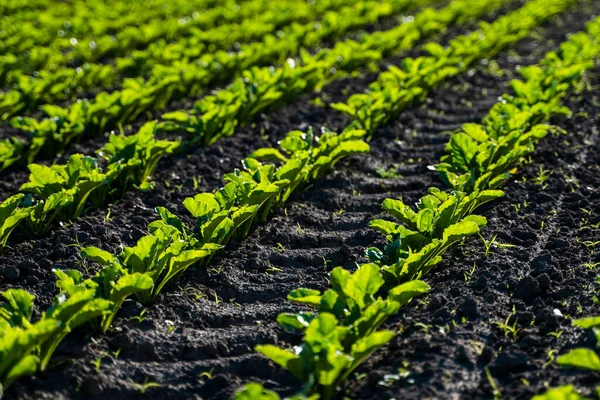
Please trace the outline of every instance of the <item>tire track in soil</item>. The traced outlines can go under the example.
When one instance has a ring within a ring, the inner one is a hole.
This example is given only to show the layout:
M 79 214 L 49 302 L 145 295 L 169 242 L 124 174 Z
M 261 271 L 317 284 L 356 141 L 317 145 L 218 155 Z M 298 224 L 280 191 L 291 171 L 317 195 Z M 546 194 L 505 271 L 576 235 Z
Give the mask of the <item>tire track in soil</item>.
M 400 196 L 411 203 L 423 194 L 426 188 L 438 180 L 425 167 L 436 161 L 447 139 L 437 127 L 456 128 L 465 122 L 480 121 L 499 95 L 507 90 L 508 76 L 496 76 L 480 69 L 457 79 L 434 93 L 425 106 L 405 113 L 397 122 L 381 130 L 372 143 L 373 153 L 354 158 L 300 196 L 268 223 L 261 226 L 239 246 L 235 244 L 216 258 L 212 268 L 190 272 L 179 284 L 183 289 L 168 290 L 143 316 L 141 323 L 133 320 L 142 310 L 133 302 L 127 302 L 113 329 L 106 336 L 89 339 L 83 331 L 71 334 L 56 353 L 55 368 L 16 383 L 13 393 L 18 393 L 16 398 L 79 398 L 90 395 L 116 399 L 139 396 L 132 382 L 157 381 L 163 386 L 147 390 L 147 396 L 181 398 L 229 398 L 241 383 L 256 379 L 286 393 L 298 389 L 298 383 L 292 376 L 253 352 L 252 348 L 255 343 L 298 343 L 299 338 L 280 331 L 273 322 L 278 313 L 300 309 L 282 300 L 290 290 L 300 285 L 323 289 L 327 283 L 326 268 L 337 265 L 351 266 L 363 249 L 374 242 L 384 244 L 378 235 L 367 228 L 368 221 L 378 216 L 381 202 L 385 197 Z M 69 228 L 70 233 L 55 237 L 56 249 L 41 256 L 54 259 L 64 246 L 78 235 L 81 242 L 110 248 L 135 239 L 151 211 L 139 203 L 130 204 L 140 218 L 127 225 L 118 214 L 111 225 L 120 226 L 120 232 L 108 231 L 107 224 L 75 225 Z M 310 115 L 321 117 L 334 129 L 345 125 L 346 119 L 312 106 L 307 109 L 293 105 L 274 117 L 291 125 L 300 124 Z M 539 54 L 552 47 L 548 41 L 538 48 L 535 39 L 524 39 L 514 49 L 521 55 L 533 54 L 525 60 L 504 53 L 497 58 L 502 68 L 513 69 L 516 65 L 537 61 Z M 565 33 L 581 29 L 581 15 L 553 19 L 543 32 L 551 38 L 563 41 Z M 379 167 L 387 168 L 397 162 L 402 179 L 383 179 L 376 174 Z M 353 81 L 339 82 L 326 92 L 336 101 L 343 100 L 342 90 Z M 105 352 L 121 349 L 119 358 L 106 354 L 98 374 L 90 363 Z M 31 286 L 39 293 L 53 284 L 46 279 Z M 58 261 L 63 268 L 78 263 L 76 259 L 66 260 L 63 255 Z M 212 369 L 213 379 L 199 378 L 198 374 Z M 175 330 L 170 336 L 165 318 L 175 323 Z M 194 299 L 194 293 L 205 294 L 206 298 Z M 358 91 L 364 89 L 364 83 L 352 87 Z M 214 329 L 220 330 L 216 334 L 205 333 Z M 469 102 L 460 102 L 464 98 L 473 99 Z

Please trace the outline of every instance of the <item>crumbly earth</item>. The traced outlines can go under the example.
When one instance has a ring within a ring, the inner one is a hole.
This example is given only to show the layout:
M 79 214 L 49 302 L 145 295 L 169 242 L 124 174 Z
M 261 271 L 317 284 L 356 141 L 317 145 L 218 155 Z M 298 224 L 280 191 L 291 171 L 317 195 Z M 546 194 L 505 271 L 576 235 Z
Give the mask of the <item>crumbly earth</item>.
M 330 269 L 338 264 L 352 269 L 368 246 L 384 246 L 384 238 L 367 227 L 370 220 L 381 216 L 381 201 L 392 196 L 413 204 L 431 186 L 443 187 L 437 176 L 426 168 L 440 159 L 448 136 L 443 133 L 457 129 L 465 122 L 479 122 L 501 94 L 509 91 L 509 83 L 518 66 L 534 63 L 571 33 L 583 29 L 584 23 L 600 4 L 556 17 L 530 38 L 434 91 L 423 106 L 409 111 L 374 135 L 371 153 L 343 161 L 330 175 L 300 194 L 242 242 L 232 243 L 206 269 L 190 270 L 177 285 L 166 290 L 153 306 L 146 309 L 128 300 L 106 336 L 93 335 L 84 328 L 71 333 L 59 347 L 47 371 L 16 381 L 5 397 L 19 399 L 229 398 L 244 382 L 257 381 L 285 395 L 299 389 L 298 380 L 252 350 L 257 343 L 270 343 L 293 346 L 302 338 L 284 332 L 274 323 L 278 313 L 298 311 L 299 307 L 284 300 L 289 291 L 299 286 L 324 289 Z M 524 399 L 542 391 L 545 386 L 573 382 L 589 393 L 598 381 L 593 374 L 556 367 L 551 358 L 576 346 L 594 346 L 593 336 L 571 326 L 571 318 L 598 314 L 594 265 L 600 262 L 598 251 L 600 196 L 599 149 L 596 119 L 600 112 L 598 99 L 594 91 L 600 82 L 594 70 L 585 92 L 568 100 L 574 116 L 552 121 L 568 133 L 546 138 L 522 170 L 506 188 L 506 197 L 479 210 L 489 221 L 482 234 L 490 249 L 477 237 L 455 247 L 442 264 L 426 278 L 433 288 L 430 295 L 414 301 L 387 325 L 400 331 L 395 340 L 366 361 L 342 389 L 349 398 L 442 398 L 481 399 L 494 398 L 493 381 L 504 398 Z M 148 193 L 133 192 L 107 209 L 94 211 L 38 240 L 18 234 L 0 257 L 0 289 L 22 286 L 37 294 L 37 312 L 48 308 L 56 292 L 51 268 L 75 268 L 92 273 L 96 266 L 83 263 L 74 244 L 95 245 L 111 251 L 133 243 L 145 234 L 146 225 L 156 217 L 152 208 L 161 205 L 185 216 L 181 199 L 222 185 L 222 174 L 231 170 L 254 148 L 280 140 L 288 130 L 327 127 L 341 130 L 349 119 L 312 101 L 319 96 L 326 103 L 345 100 L 349 94 L 362 92 L 376 75 L 369 74 L 332 83 L 319 95 L 306 96 L 286 108 L 259 116 L 254 124 L 210 147 L 161 162 L 155 177 L 157 189 Z M 498 326 L 507 320 L 518 328 L 514 337 Z M 7 177 L 0 188 L 1 193 L 15 191 Z

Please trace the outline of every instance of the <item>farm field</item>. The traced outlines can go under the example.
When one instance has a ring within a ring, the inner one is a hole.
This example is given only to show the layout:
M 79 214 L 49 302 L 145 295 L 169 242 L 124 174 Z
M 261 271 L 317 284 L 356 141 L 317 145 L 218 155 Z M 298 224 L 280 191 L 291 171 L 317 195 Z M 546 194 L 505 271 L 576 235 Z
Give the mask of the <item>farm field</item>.
M 0 399 L 382 399 L 600 399 L 600 142 L 600 0 L 224 0 L 85 1 L 0 0 Z

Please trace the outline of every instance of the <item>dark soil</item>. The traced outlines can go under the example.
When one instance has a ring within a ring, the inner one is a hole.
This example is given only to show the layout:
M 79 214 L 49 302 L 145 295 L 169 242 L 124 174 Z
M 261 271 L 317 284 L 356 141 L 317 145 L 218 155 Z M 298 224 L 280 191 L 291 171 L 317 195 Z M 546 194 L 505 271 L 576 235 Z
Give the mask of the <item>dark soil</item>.
M 259 381 L 285 395 L 299 389 L 299 381 L 252 350 L 257 343 L 297 344 L 301 338 L 281 332 L 274 321 L 278 314 L 299 309 L 283 299 L 291 289 L 301 286 L 323 289 L 327 284 L 327 272 L 336 264 L 352 268 L 367 246 L 385 244 L 380 236 L 368 228 L 368 221 L 380 216 L 380 204 L 386 197 L 402 197 L 407 204 L 416 201 L 431 185 L 442 186 L 436 175 L 426 168 L 438 160 L 448 138 L 443 132 L 459 128 L 465 122 L 480 121 L 507 86 L 517 66 L 533 63 L 570 33 L 581 30 L 591 10 L 583 9 L 551 20 L 535 38 L 523 40 L 514 49 L 452 81 L 433 93 L 423 107 L 409 111 L 374 136 L 371 154 L 353 157 L 301 195 L 240 243 L 233 243 L 206 269 L 190 271 L 178 285 L 164 292 L 155 305 L 144 310 L 136 303 L 128 300 L 107 336 L 93 336 L 85 328 L 72 333 L 59 347 L 47 371 L 18 381 L 10 389 L 7 398 L 27 399 L 130 398 L 229 398 L 244 382 Z M 597 249 L 583 244 L 600 240 L 598 231 L 587 227 L 600 222 L 597 127 L 598 99 L 588 92 L 571 100 L 571 109 L 588 113 L 555 121 L 569 132 L 568 136 L 548 137 L 532 157 L 532 162 L 507 186 L 505 198 L 479 211 L 490 221 L 482 236 L 517 247 L 492 249 L 488 256 L 480 239 L 473 239 L 456 248 L 427 279 L 433 288 L 430 295 L 412 303 L 388 325 L 403 332 L 388 346 L 371 357 L 343 389 L 351 398 L 494 398 L 484 370 L 487 366 L 506 398 L 524 399 L 542 390 L 545 381 L 553 385 L 574 381 L 588 391 L 596 385 L 590 374 L 547 366 L 549 348 L 561 353 L 576 345 L 594 345 L 591 336 L 570 327 L 569 319 L 600 312 L 593 301 L 595 272 L 582 264 L 600 262 Z M 107 210 L 97 210 L 39 240 L 16 236 L 12 247 L 0 255 L 0 289 L 22 286 L 38 295 L 37 313 L 47 308 L 56 292 L 51 267 L 94 270 L 94 265 L 83 265 L 73 244 L 94 245 L 111 250 L 133 243 L 144 234 L 147 223 L 155 218 L 153 206 L 164 205 L 184 216 L 182 198 L 221 186 L 223 173 L 237 166 L 240 159 L 258 146 L 276 143 L 288 130 L 325 126 L 340 130 L 349 121 L 335 112 L 312 104 L 313 94 L 277 112 L 259 116 L 255 124 L 207 149 L 200 149 L 180 159 L 164 160 L 156 173 L 157 189 L 150 193 L 131 193 Z M 349 79 L 331 84 L 321 95 L 327 102 L 344 100 L 349 94 L 363 91 L 374 76 L 368 75 L 360 79 Z M 520 332 L 515 340 L 506 337 L 492 322 L 505 320 L 515 306 Z M 540 167 L 553 171 L 543 186 L 535 183 Z M 143 392 L 144 383 L 158 383 Z M 558 339 L 547 334 L 562 331 Z M 600 84 L 595 76 L 590 84 Z

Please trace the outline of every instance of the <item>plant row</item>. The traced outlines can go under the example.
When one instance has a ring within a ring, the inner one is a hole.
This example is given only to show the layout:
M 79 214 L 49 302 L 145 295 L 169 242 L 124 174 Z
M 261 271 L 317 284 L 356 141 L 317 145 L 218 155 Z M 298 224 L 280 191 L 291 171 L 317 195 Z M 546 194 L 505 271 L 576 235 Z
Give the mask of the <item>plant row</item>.
M 185 143 L 154 139 L 158 132 L 173 129 L 171 121 L 177 121 L 178 112 L 167 115 L 167 120 L 161 123 L 154 121 L 145 124 L 138 133 L 130 136 L 111 134 L 108 142 L 97 154 L 104 160 L 105 168 L 100 167 L 94 158 L 73 155 L 67 164 L 50 167 L 36 164 L 27 165 L 31 172 L 29 182 L 22 186 L 21 192 L 0 204 L 0 209 L 4 210 L 0 216 L 0 248 L 4 246 L 15 228 L 22 226 L 32 235 L 42 234 L 52 227 L 53 223 L 76 219 L 90 206 L 100 206 L 108 200 L 117 198 L 134 185 L 145 191 L 152 187 L 148 180 L 160 158 L 178 149 L 185 149 L 198 144 L 209 145 L 224 135 L 232 134 L 237 124 L 244 122 L 273 102 L 264 99 L 283 101 L 271 93 L 252 92 L 254 85 L 246 86 L 242 79 L 236 83 L 249 96 L 236 99 L 236 103 L 227 102 L 226 92 L 205 97 L 200 103 L 205 108 L 212 104 L 212 109 L 223 110 L 218 114 L 213 111 L 207 112 L 196 123 L 204 123 L 202 130 L 195 128 L 198 136 Z M 306 82 L 291 78 L 284 81 L 293 86 L 288 90 L 304 90 Z M 29 152 L 38 151 L 48 143 L 40 138 L 29 147 Z M 314 87 L 319 83 L 316 77 L 310 84 Z M 274 79 L 281 75 L 268 75 Z M 286 88 L 281 84 L 280 93 Z M 420 22 L 420 14 L 414 20 Z M 469 7 L 469 13 L 475 8 Z
M 385 235 L 388 242 L 384 249 L 370 248 L 366 251 L 369 263 L 359 265 L 355 274 L 361 274 L 363 284 L 369 288 L 370 279 L 365 275 L 377 273 L 377 278 L 372 291 L 362 290 L 374 298 L 378 294 L 382 296 L 389 290 L 388 299 L 394 301 L 396 288 L 411 284 L 426 288 L 420 279 L 442 262 L 442 255 L 455 243 L 475 234 L 488 223 L 484 217 L 473 213 L 478 207 L 504 195 L 497 188 L 509 179 L 519 165 L 533 152 L 535 144 L 554 128 L 546 123 L 551 116 L 571 113 L 562 104 L 563 97 L 580 83 L 585 71 L 591 69 L 600 55 L 600 18 L 588 25 L 586 31 L 572 36 L 555 52 L 550 52 L 539 65 L 522 68 L 520 72 L 525 80 L 514 80 L 511 85 L 515 94 L 503 96 L 492 108 L 482 124 L 466 124 L 452 135 L 440 164 L 435 166 L 443 181 L 450 186 L 450 192 L 432 188 L 412 207 L 397 199 L 384 199 L 383 209 L 400 223 L 379 219 L 373 220 L 369 226 Z M 303 334 L 303 342 L 292 351 L 270 345 L 258 345 L 257 350 L 299 378 L 303 383 L 301 391 L 290 398 L 334 398 L 338 387 L 362 359 L 363 338 L 344 342 L 345 334 L 367 326 L 359 317 L 371 317 L 373 312 L 361 314 L 353 309 L 354 303 L 341 301 L 329 291 L 339 295 L 344 289 L 347 281 L 340 278 L 341 270 L 337 268 L 332 271 L 330 278 L 331 289 L 322 294 L 318 291 L 304 288 L 293 290 L 287 299 L 318 309 L 319 315 L 313 313 L 281 314 L 277 319 L 282 328 Z M 600 359 L 592 350 L 577 349 L 559 359 L 560 363 L 583 366 L 599 372 Z M 256 384 L 249 384 L 237 394 L 236 399 L 278 399 L 279 395 Z M 582 327 L 600 326 L 600 319 L 592 318 L 576 322 Z M 379 342 L 371 341 L 374 347 L 380 347 L 388 342 L 395 333 L 389 332 L 387 337 Z M 351 314 L 361 322 L 344 324 L 344 313 Z M 351 276 L 348 272 L 344 272 L 345 279 Z M 331 319 L 332 309 L 335 316 L 343 316 Z M 377 301 L 385 301 L 385 297 L 379 297 Z
M 57 41 L 63 41 L 61 48 L 69 48 L 64 38 L 75 38 L 79 41 L 91 40 L 96 37 L 108 34 L 114 34 L 127 27 L 144 25 L 153 19 L 162 20 L 166 18 L 181 18 L 214 6 L 216 0 L 196 0 L 188 2 L 179 2 L 176 8 L 169 7 L 168 2 L 158 1 L 149 3 L 137 0 L 132 2 L 114 1 L 109 4 L 102 2 L 86 2 L 82 1 L 64 2 L 54 2 L 51 7 L 26 9 L 8 16 L 4 13 L 0 21 L 0 38 L 2 42 L 0 49 L 0 54 L 14 53 L 21 54 L 34 48 L 51 45 Z
M 66 53 L 59 49 L 38 47 L 34 49 L 36 54 L 33 58 L 29 53 L 25 56 L 11 55 L 5 59 L 0 74 L 8 84 L 17 84 L 34 72 L 43 73 L 46 78 L 49 74 L 60 72 L 66 66 L 70 66 L 68 76 L 74 76 L 85 82 L 84 78 L 78 77 L 83 73 L 90 75 L 104 64 L 93 64 L 99 59 L 105 60 L 110 57 L 116 57 L 110 70 L 115 75 L 122 73 L 133 75 L 136 71 L 133 63 L 139 58 L 143 59 L 152 56 L 158 56 L 156 62 L 160 63 L 161 59 L 159 53 L 165 52 L 167 59 L 172 52 L 183 51 L 176 46 L 168 46 L 174 43 L 201 47 L 196 51 L 189 49 L 190 54 L 200 54 L 222 48 L 226 50 L 238 41 L 250 41 L 260 37 L 260 32 L 276 31 L 270 26 L 282 27 L 290 21 L 313 21 L 324 11 L 354 4 L 357 0 L 336 0 L 319 3 L 306 3 L 296 4 L 298 15 L 292 15 L 290 1 L 273 4 L 260 0 L 248 0 L 236 8 L 236 3 L 231 1 L 201 14 L 195 13 L 194 26 L 184 18 L 175 18 L 167 19 L 178 23 L 179 34 L 172 37 L 148 37 L 148 42 L 143 46 L 126 47 L 127 43 L 121 43 L 122 52 L 90 55 L 97 51 L 99 42 L 110 40 L 111 35 L 105 35 L 110 39 L 93 38 L 94 49 L 80 44 L 86 44 L 80 39 L 74 47 L 67 37 L 68 45 L 74 49 Z M 153 30 L 148 25 L 137 27 L 130 27 L 118 34 L 123 35 L 131 29 L 146 31 Z M 233 28 L 237 26 L 240 30 L 247 30 L 248 37 L 244 37 Z M 236 39 L 229 41 L 225 40 L 228 34 L 236 35 Z M 79 75 L 75 75 L 76 67 L 82 67 Z M 143 51 L 148 45 L 152 45 L 152 51 Z M 137 32 L 131 36 L 149 35 Z
M 40 104 L 51 103 L 62 100 L 72 100 L 93 90 L 128 86 L 126 76 L 137 77 L 161 75 L 180 73 L 187 65 L 206 66 L 212 62 L 219 62 L 234 45 L 239 47 L 238 51 L 250 52 L 260 45 L 267 45 L 278 37 L 295 36 L 298 30 L 296 25 L 278 30 L 291 23 L 306 23 L 301 27 L 304 34 L 323 16 L 319 23 L 329 25 L 329 21 L 356 15 L 357 11 L 353 4 L 360 10 L 364 21 L 371 22 L 400 10 L 396 3 L 392 3 L 364 2 L 357 0 L 328 0 L 316 3 L 278 2 L 268 10 L 263 1 L 255 1 L 241 8 L 235 12 L 246 17 L 243 22 L 220 25 L 207 30 L 193 29 L 194 34 L 171 42 L 163 39 L 152 43 L 147 49 L 130 51 L 127 56 L 115 59 L 113 64 L 87 63 L 82 67 L 66 67 L 49 59 L 52 68 L 39 69 L 35 76 L 31 76 L 33 68 L 38 69 L 40 64 L 22 66 L 18 57 L 6 57 L 0 69 L 0 77 L 12 86 L 0 96 L 0 115 L 5 119 L 37 109 Z M 263 39 L 258 43 L 240 45 L 240 43 Z M 62 58 L 69 56 L 58 52 L 55 57 Z M 257 14 L 260 9 L 260 14 L 253 19 L 247 16 Z M 221 69 L 220 65 L 212 65 L 214 69 Z
M 65 109 L 54 106 L 41 107 L 50 117 L 39 121 L 31 118 L 17 117 L 10 122 L 13 126 L 29 132 L 29 142 L 15 136 L 0 143 L 0 168 L 5 168 L 18 161 L 31 163 L 39 152 L 52 156 L 84 134 L 99 134 L 108 129 L 129 123 L 145 111 L 163 108 L 171 98 L 197 92 L 217 81 L 227 81 L 238 74 L 242 75 L 231 86 L 199 101 L 193 110 L 168 113 L 158 129 L 162 131 L 180 130 L 192 133 L 190 141 L 210 144 L 220 136 L 233 133 L 236 126 L 246 121 L 260 111 L 291 100 L 299 94 L 318 89 L 331 80 L 359 70 L 368 64 L 378 61 L 391 52 L 410 48 L 421 38 L 441 31 L 451 23 L 474 19 L 490 8 L 505 3 L 510 0 L 494 0 L 485 4 L 476 0 L 454 2 L 442 10 L 427 9 L 417 15 L 414 19 L 388 31 L 362 35 L 360 41 L 349 40 L 337 43 L 332 49 L 323 49 L 311 56 L 298 42 L 314 46 L 327 37 L 346 32 L 371 20 L 372 14 L 334 20 L 332 25 L 322 25 L 315 32 L 313 24 L 298 28 L 298 33 L 277 41 L 264 41 L 269 44 L 249 48 L 237 53 L 220 54 L 219 62 L 206 62 L 215 69 L 193 66 L 177 72 L 170 69 L 162 69 L 150 81 L 130 80 L 126 89 L 109 94 L 102 92 L 92 101 L 81 101 Z M 283 58 L 300 53 L 300 60 L 291 59 L 280 68 L 248 68 L 256 64 Z
M 282 205 L 295 192 L 321 176 L 341 159 L 349 155 L 370 151 L 365 139 L 366 130 L 348 130 L 341 134 L 326 131 L 317 140 L 311 129 L 307 132 L 293 131 L 281 142 L 278 149 L 259 149 L 242 162 L 243 168 L 225 176 L 226 185 L 213 193 L 203 193 L 184 200 L 184 205 L 195 220 L 194 226 L 188 226 L 179 218 L 164 208 L 157 208 L 159 219 L 148 226 L 151 234 L 140 239 L 134 247 L 125 247 L 118 256 L 94 247 L 82 248 L 82 255 L 104 266 L 94 277 L 86 279 L 77 271 L 54 271 L 58 278 L 57 285 L 61 291 L 53 306 L 35 323 L 30 322 L 33 297 L 24 291 L 12 289 L 3 293 L 7 301 L 0 315 L 5 316 L 2 328 L 8 338 L 0 352 L 0 379 L 4 388 L 18 377 L 44 368 L 53 350 L 71 329 L 89 322 L 96 330 L 106 331 L 125 297 L 134 294 L 143 305 L 152 302 L 165 285 L 177 280 L 191 264 L 207 264 L 213 253 L 227 244 L 231 237 L 244 238 L 254 221 L 265 221 L 271 210 Z M 337 385 L 370 354 L 390 339 L 393 333 L 377 330 L 383 321 L 411 298 L 428 290 L 427 284 L 415 281 L 392 288 L 385 299 L 374 297 L 385 281 L 381 268 L 374 263 L 352 274 L 340 269 L 335 269 L 334 289 L 322 294 L 299 289 L 293 296 L 306 304 L 316 305 L 323 312 L 318 316 L 308 313 L 298 316 L 282 317 L 289 328 L 304 330 L 308 339 L 300 360 L 295 354 L 264 347 L 265 352 L 276 355 L 277 360 L 284 360 L 308 381 L 307 391 L 315 390 L 331 397 Z M 305 368 L 305 359 L 312 370 Z
M 34 9 L 44 9 L 50 4 L 50 0 L 5 0 L 0 5 L 0 15 L 6 16 L 21 12 L 25 10 Z
M 87 19 L 94 18 L 94 13 L 99 12 L 95 23 L 104 26 L 104 33 L 79 36 L 74 32 L 70 35 L 63 29 L 52 24 L 34 25 L 25 31 L 10 29 L 2 44 L 1 53 L 12 61 L 16 57 L 18 66 L 25 67 L 32 71 L 50 68 L 56 69 L 68 65 L 82 65 L 87 62 L 94 62 L 100 59 L 124 54 L 130 50 L 143 47 L 161 38 L 172 40 L 188 34 L 196 28 L 203 29 L 210 28 L 222 23 L 241 21 L 252 14 L 246 14 L 246 0 L 227 0 L 221 3 L 201 1 L 192 1 L 188 6 L 179 1 L 172 5 L 183 4 L 182 9 L 190 13 L 182 18 L 169 17 L 165 19 L 154 19 L 153 15 L 162 7 L 153 7 L 147 8 L 137 2 L 129 4 L 123 2 L 115 4 L 115 9 L 126 13 L 121 15 L 110 9 L 111 5 L 105 4 L 93 7 L 88 11 L 85 4 L 78 9 L 82 20 L 77 19 L 77 12 L 67 21 L 67 26 L 87 24 Z M 112 29 L 110 20 L 101 18 L 103 13 L 110 13 L 123 20 L 123 26 L 117 26 L 118 30 Z M 145 13 L 150 13 L 146 23 L 125 25 L 125 21 L 138 14 L 143 18 Z M 249 6 L 261 0 L 248 0 Z M 47 45 L 41 44 L 44 40 L 48 41 Z M 256 8 L 251 9 L 256 12 Z

